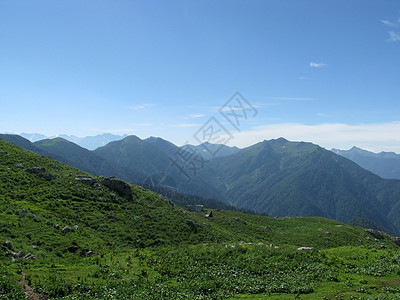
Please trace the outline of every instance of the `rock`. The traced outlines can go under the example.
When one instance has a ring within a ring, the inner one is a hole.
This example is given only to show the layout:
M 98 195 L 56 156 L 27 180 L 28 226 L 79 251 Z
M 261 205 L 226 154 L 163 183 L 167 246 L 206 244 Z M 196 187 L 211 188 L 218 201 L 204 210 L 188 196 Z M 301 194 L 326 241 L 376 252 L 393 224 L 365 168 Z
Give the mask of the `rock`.
M 62 233 L 66 234 L 67 233 L 71 232 L 72 231 L 71 227 L 67 226 L 62 229 Z
M 14 250 L 13 247 L 13 246 L 11 241 L 5 241 L 2 245 L 3 247 L 10 250 Z
M 309 251 L 314 249 L 311 247 L 300 247 L 296 250 L 301 251 Z
M 205 216 L 206 218 L 210 218 L 214 216 L 213 215 L 212 211 L 207 211 L 206 215 Z
M 11 258 L 18 259 L 24 255 L 24 253 L 22 252 L 12 252 L 9 254 L 13 257 Z
M 373 229 L 366 229 L 365 231 L 374 237 L 378 239 L 383 239 L 384 237 L 384 236 L 380 231 Z
M 23 257 L 23 259 L 28 260 L 36 260 L 37 259 L 36 256 L 30 253 L 29 253 Z
M 26 209 L 22 208 L 21 210 L 21 214 L 26 215 L 27 213 Z
M 35 174 L 39 177 L 43 178 L 49 181 L 54 179 L 57 177 L 54 175 L 49 174 L 45 168 L 39 167 L 33 167 L 35 168 L 26 169 L 26 172 L 33 174 Z
M 93 178 L 88 176 L 82 175 L 78 175 L 75 179 L 75 180 L 80 182 L 85 185 L 90 186 L 94 186 L 92 185 L 96 184 L 96 180 Z
M 78 230 L 78 225 L 74 225 L 74 229 L 75 231 Z
M 381 244 L 380 247 L 381 249 L 385 249 L 388 247 L 384 244 Z
M 400 246 L 400 237 L 393 237 L 392 240 L 396 245 Z
M 100 253 L 98 252 L 93 251 L 89 250 L 85 255 L 87 256 L 100 255 Z
M 331 235 L 331 232 L 326 232 L 327 235 Z
M 20 169 L 23 169 L 24 167 L 25 166 L 21 163 L 18 163 L 17 165 L 16 163 L 16 167 Z
M 105 178 L 100 182 L 111 190 L 118 193 L 120 196 L 124 197 L 129 200 L 133 200 L 132 194 L 132 190 L 129 184 L 121 180 L 112 177 L 108 178 Z
M 197 232 L 197 225 L 191 220 L 187 220 L 186 223 L 193 231 Z
M 39 250 L 39 248 L 35 245 L 34 245 L 31 247 L 35 250 Z
M 234 217 L 233 219 L 236 221 L 241 222 L 245 225 L 247 225 L 247 223 L 244 219 L 243 221 L 240 217 Z

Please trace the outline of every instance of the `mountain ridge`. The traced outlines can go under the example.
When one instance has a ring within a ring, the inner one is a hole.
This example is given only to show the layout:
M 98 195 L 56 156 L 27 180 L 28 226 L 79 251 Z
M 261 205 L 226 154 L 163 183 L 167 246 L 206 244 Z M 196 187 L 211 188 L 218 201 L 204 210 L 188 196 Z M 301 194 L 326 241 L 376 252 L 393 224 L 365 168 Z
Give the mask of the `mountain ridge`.
M 160 138 L 153 138 L 142 140 L 136 136 L 130 136 L 121 140 L 112 142 L 89 153 L 115 166 L 141 174 L 135 183 L 155 183 L 160 187 L 172 187 L 176 192 L 199 196 L 206 199 L 215 199 L 236 207 L 274 216 L 322 216 L 349 223 L 358 218 L 371 221 L 391 232 L 399 233 L 400 229 L 400 191 L 400 180 L 384 180 L 369 171 L 363 169 L 352 161 L 311 143 L 301 142 L 291 142 L 283 138 L 261 142 L 243 149 L 236 153 L 225 157 L 216 157 L 204 163 L 188 181 L 183 175 L 182 170 L 172 164 L 175 157 L 171 156 L 175 151 L 182 151 L 182 149 L 167 141 Z M 116 170 L 112 175 L 122 178 Z M 183 165 L 188 168 L 192 165 Z
M 347 158 L 353 161 L 362 167 L 386 179 L 400 179 L 400 155 L 393 152 L 383 152 L 376 153 L 359 148 L 355 146 L 348 150 L 331 149 L 331 151 L 337 154 Z

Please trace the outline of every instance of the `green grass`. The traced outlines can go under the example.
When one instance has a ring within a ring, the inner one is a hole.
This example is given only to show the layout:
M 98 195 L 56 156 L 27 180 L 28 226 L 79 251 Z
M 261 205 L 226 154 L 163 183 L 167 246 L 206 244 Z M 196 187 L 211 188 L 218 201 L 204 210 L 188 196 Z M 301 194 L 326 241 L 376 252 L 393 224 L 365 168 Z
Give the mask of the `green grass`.
M 362 229 L 323 218 L 272 218 L 231 211 L 213 210 L 213 218 L 204 218 L 205 213 L 192 213 L 170 203 L 164 198 L 132 184 L 133 201 L 126 199 L 101 184 L 101 178 L 92 176 L 99 183 L 100 187 L 89 187 L 74 179 L 84 173 L 46 157 L 42 157 L 0 141 L 0 242 L 12 241 L 13 249 L 0 248 L 0 299 L 24 299 L 20 279 L 26 274 L 25 283 L 34 289 L 35 293 L 53 299 L 247 299 L 353 299 L 396 299 L 400 292 L 400 252 L 389 236 L 377 241 Z M 54 176 L 54 180 L 47 180 L 25 170 L 33 167 L 41 167 Z M 12 263 L 10 252 L 21 252 L 35 254 L 36 260 L 19 259 Z M 313 251 L 298 251 L 297 247 L 314 247 Z M 69 225 L 73 230 L 65 234 L 61 229 Z M 16 166 L 22 163 L 24 168 Z

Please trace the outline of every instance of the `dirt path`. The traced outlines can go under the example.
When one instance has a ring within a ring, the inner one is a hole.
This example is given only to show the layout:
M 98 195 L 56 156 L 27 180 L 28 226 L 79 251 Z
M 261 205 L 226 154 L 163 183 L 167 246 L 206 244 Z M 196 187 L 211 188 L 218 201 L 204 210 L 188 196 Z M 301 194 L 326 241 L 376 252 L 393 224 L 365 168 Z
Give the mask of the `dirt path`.
M 18 283 L 22 286 L 23 286 L 25 294 L 30 300 L 40 300 L 44 299 L 34 292 L 33 288 L 31 288 L 28 284 L 27 286 L 25 279 L 26 275 L 23 271 L 22 273 L 22 278 L 20 282 Z

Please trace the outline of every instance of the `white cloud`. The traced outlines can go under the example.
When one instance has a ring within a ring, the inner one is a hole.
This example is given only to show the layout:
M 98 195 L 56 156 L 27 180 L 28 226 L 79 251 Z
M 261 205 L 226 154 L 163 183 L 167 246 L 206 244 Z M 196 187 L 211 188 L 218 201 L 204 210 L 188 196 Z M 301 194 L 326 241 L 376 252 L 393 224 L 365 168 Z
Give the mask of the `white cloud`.
M 386 20 L 381 20 L 381 22 L 385 25 L 392 27 L 396 27 L 400 26 L 399 20 L 400 20 L 399 18 L 397 21 L 397 23 Z
M 393 42 L 400 41 L 400 34 L 396 32 L 392 31 L 389 31 L 389 36 L 390 36 L 388 40 L 388 41 Z
M 310 65 L 308 66 L 318 68 L 326 67 L 328 65 L 324 63 L 322 63 L 310 62 Z
M 374 152 L 387 151 L 392 151 L 400 153 L 400 122 L 393 122 L 389 123 L 367 124 L 352 125 L 337 123 L 330 123 L 310 125 L 295 123 L 283 123 L 260 126 L 247 131 L 243 131 L 235 134 L 232 143 L 239 147 L 246 147 L 259 142 L 265 140 L 283 137 L 291 141 L 301 141 L 312 142 L 328 149 L 334 148 L 345 149 L 349 149 L 353 146 L 357 146 Z
M 182 123 L 178 124 L 174 124 L 170 125 L 171 127 L 182 128 L 196 127 L 200 127 L 201 125 L 202 124 L 188 123 Z
M 145 104 L 142 104 L 134 106 L 130 106 L 129 109 L 138 110 L 152 107 L 156 104 L 147 103 L 143 103 Z
M 400 25 L 400 17 L 395 21 L 394 22 L 387 20 L 381 20 L 381 22 L 385 25 L 392 27 L 399 27 Z

